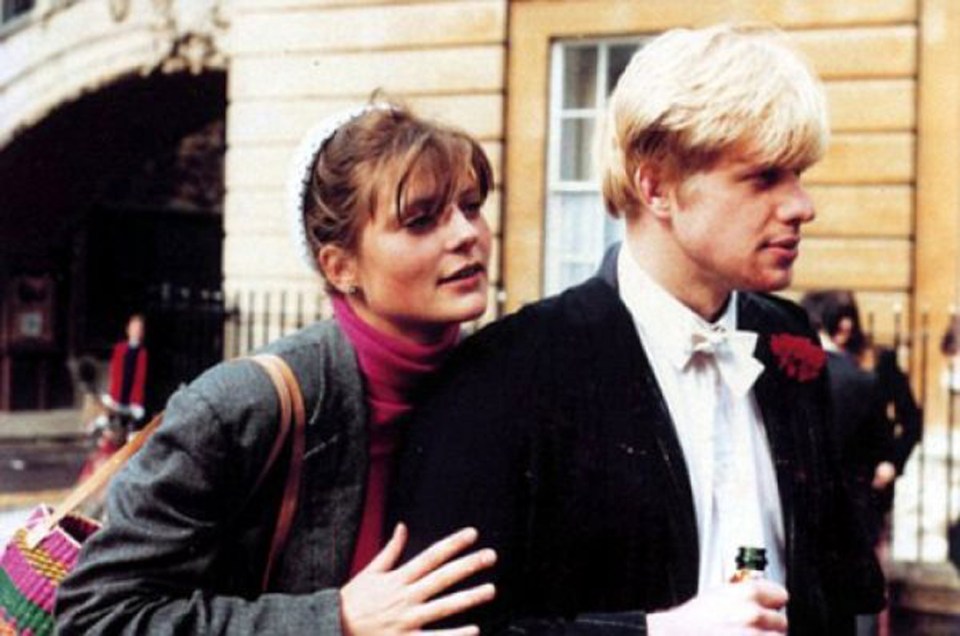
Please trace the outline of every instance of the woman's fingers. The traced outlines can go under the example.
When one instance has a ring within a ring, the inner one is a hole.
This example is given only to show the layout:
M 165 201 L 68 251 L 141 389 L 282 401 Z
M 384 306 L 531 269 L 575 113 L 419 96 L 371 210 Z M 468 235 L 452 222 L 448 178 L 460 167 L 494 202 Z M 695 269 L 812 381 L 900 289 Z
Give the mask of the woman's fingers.
M 427 634 L 431 636 L 478 636 L 480 633 L 479 627 L 471 625 L 452 629 L 430 630 L 421 630 L 418 634 Z
M 495 586 L 489 583 L 443 596 L 417 606 L 411 614 L 411 623 L 420 626 L 432 623 L 462 612 L 484 603 L 491 601 L 495 595 Z
M 389 541 L 363 570 L 364 571 L 385 572 L 393 568 L 397 562 L 401 554 L 407 539 L 407 527 L 400 522 L 395 528 L 393 533 Z
M 486 569 L 494 565 L 496 561 L 496 553 L 491 549 L 482 549 L 451 561 L 426 574 L 418 581 L 413 582 L 410 586 L 412 597 L 420 601 L 427 601 L 479 571 Z
M 438 541 L 417 555 L 398 570 L 404 582 L 411 583 L 416 581 L 438 568 L 474 543 L 477 539 L 477 531 L 473 528 L 465 528 Z

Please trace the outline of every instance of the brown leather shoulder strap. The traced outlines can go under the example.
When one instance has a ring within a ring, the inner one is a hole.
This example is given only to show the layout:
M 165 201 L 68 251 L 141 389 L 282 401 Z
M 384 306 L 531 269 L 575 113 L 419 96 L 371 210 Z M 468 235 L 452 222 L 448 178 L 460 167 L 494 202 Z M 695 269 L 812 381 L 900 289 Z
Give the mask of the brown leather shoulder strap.
M 297 508 L 305 443 L 305 429 L 306 419 L 304 403 L 299 383 L 292 371 L 283 359 L 273 354 L 260 354 L 251 358 L 265 369 L 276 387 L 280 399 L 281 419 L 280 432 L 269 457 L 265 469 L 258 479 L 257 484 L 262 482 L 283 445 L 290 427 L 291 413 L 293 425 L 288 468 L 286 480 L 261 584 L 262 591 L 267 590 L 278 558 L 285 546 Z
M 277 558 L 284 548 L 296 512 L 305 443 L 305 406 L 298 381 L 286 362 L 278 356 L 270 354 L 259 354 L 250 358 L 265 370 L 277 390 L 280 406 L 280 419 L 278 433 L 264 467 L 257 479 L 253 491 L 260 487 L 277 461 L 290 435 L 292 419 L 293 436 L 288 471 L 278 515 L 262 580 L 262 589 L 266 591 Z M 44 522 L 33 527 L 25 539 L 31 547 L 35 547 L 69 514 L 73 512 L 112 478 L 119 470 L 146 442 L 162 422 L 163 412 L 156 416 L 134 437 L 118 450 L 86 480 L 73 489 Z
M 74 488 L 43 522 L 33 527 L 28 533 L 26 540 L 29 547 L 34 547 L 41 541 L 69 514 L 75 511 L 91 496 L 102 488 L 143 445 L 162 422 L 163 412 L 153 418 L 149 423 L 125 444 L 115 452 L 85 480 Z
M 256 493 L 271 472 L 286 444 L 290 432 L 292 409 L 290 394 L 283 376 L 277 367 L 273 356 L 268 354 L 260 354 L 249 358 L 263 369 L 273 384 L 278 397 L 280 414 L 277 434 L 266 461 L 251 490 L 252 493 Z

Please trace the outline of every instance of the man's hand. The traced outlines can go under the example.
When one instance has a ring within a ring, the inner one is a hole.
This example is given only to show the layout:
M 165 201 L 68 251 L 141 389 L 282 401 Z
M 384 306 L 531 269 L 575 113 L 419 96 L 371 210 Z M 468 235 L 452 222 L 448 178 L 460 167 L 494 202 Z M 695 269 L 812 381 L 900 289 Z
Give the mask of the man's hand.
M 882 461 L 876 467 L 872 482 L 872 488 L 879 491 L 883 490 L 893 482 L 896 477 L 896 469 L 892 463 L 888 461 Z
M 100 394 L 100 402 L 110 409 L 115 409 L 118 405 L 113 399 L 109 393 L 104 392 Z
M 685 636 L 691 634 L 730 635 L 751 634 L 782 634 L 787 632 L 787 618 L 782 611 L 788 600 L 787 591 L 780 585 L 771 581 L 760 579 L 728 584 L 708 590 L 685 603 L 667 611 L 648 614 L 648 633 L 652 636 Z

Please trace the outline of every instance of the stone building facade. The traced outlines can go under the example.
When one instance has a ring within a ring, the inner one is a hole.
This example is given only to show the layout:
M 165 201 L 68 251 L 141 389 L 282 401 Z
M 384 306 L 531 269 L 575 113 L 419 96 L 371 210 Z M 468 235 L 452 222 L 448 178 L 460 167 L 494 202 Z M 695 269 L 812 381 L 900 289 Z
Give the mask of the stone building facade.
M 240 302 L 266 292 L 305 292 L 312 303 L 318 282 L 298 261 L 288 239 L 282 207 L 287 165 L 298 138 L 314 121 L 334 110 L 367 101 L 375 90 L 405 101 L 417 111 L 460 126 L 480 139 L 495 165 L 497 188 L 485 211 L 497 236 L 493 313 L 512 310 L 581 277 L 616 231 L 601 219 L 587 160 L 579 158 L 617 66 L 644 38 L 670 27 L 733 20 L 769 21 L 786 29 L 826 80 L 834 137 L 826 159 L 805 177 L 819 207 L 791 294 L 822 287 L 854 288 L 881 341 L 892 341 L 896 322 L 917 334 L 922 318 L 933 340 L 939 339 L 958 296 L 960 261 L 960 81 L 954 65 L 960 54 L 960 9 L 950 0 L 885 0 L 842 4 L 827 0 L 732 0 L 725 2 L 578 0 L 6 0 L 0 39 L 0 167 L 35 162 L 38 169 L 0 171 L 0 189 L 17 180 L 16 206 L 0 205 L 0 244 L 28 256 L 0 258 L 0 276 L 9 283 L 22 272 L 57 281 L 59 329 L 68 332 L 59 346 L 67 351 L 101 343 L 103 336 L 89 337 L 91 281 L 79 274 L 77 241 L 55 229 L 62 221 L 75 230 L 90 222 L 77 208 L 94 206 L 113 190 L 105 184 L 69 201 L 43 199 L 40 212 L 30 206 L 38 190 L 64 189 L 63 175 L 45 175 L 43 168 L 53 137 L 30 136 L 58 116 L 75 122 L 76 109 L 101 97 L 103 118 L 85 114 L 84 127 L 94 132 L 124 121 L 129 129 L 137 112 L 149 112 L 166 126 L 171 148 L 220 121 L 224 171 L 220 205 L 193 205 L 167 193 L 162 206 L 218 216 L 222 237 L 219 275 L 223 294 Z M 135 170 L 101 169 L 127 183 L 144 183 L 155 171 L 155 156 Z M 936 378 L 944 362 L 941 357 L 916 353 L 911 363 Z M 929 414 L 944 412 L 944 397 L 927 382 Z M 119 142 L 108 135 L 99 143 L 106 154 Z M 71 137 L 71 147 L 94 152 Z

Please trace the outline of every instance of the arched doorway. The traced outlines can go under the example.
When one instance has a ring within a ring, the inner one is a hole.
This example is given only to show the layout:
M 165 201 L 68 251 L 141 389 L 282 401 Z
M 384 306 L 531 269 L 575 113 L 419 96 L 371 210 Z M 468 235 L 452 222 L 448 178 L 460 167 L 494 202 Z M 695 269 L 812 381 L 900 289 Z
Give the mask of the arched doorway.
M 41 122 L 20 134 L 0 154 L 0 289 L 4 291 L 3 368 L 0 408 L 8 410 L 65 407 L 75 400 L 70 364 L 82 355 L 104 360 L 113 342 L 122 336 L 126 316 L 136 311 L 159 315 L 148 331 L 154 403 L 184 378 L 172 378 L 171 361 L 184 354 L 160 315 L 163 302 L 202 291 L 206 299 L 220 291 L 221 277 L 223 172 L 226 81 L 224 73 L 132 76 L 57 109 Z

